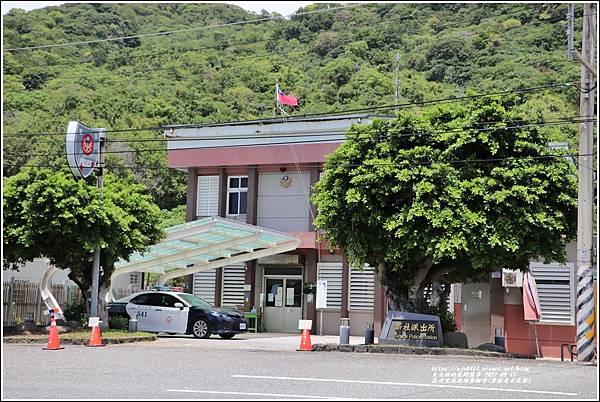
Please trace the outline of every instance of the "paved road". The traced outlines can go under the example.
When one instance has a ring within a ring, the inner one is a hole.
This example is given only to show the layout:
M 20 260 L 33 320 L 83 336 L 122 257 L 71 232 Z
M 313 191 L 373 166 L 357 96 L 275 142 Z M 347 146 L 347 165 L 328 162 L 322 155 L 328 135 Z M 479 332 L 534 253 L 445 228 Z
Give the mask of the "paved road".
M 70 345 L 59 351 L 42 351 L 40 345 L 3 344 L 3 399 L 284 399 L 486 399 L 597 399 L 597 367 L 550 361 L 441 356 L 418 356 L 322 352 L 295 352 L 288 347 L 297 343 L 299 337 L 257 338 L 234 341 L 215 339 L 199 341 L 189 337 L 165 337 L 156 342 L 115 345 L 99 348 Z

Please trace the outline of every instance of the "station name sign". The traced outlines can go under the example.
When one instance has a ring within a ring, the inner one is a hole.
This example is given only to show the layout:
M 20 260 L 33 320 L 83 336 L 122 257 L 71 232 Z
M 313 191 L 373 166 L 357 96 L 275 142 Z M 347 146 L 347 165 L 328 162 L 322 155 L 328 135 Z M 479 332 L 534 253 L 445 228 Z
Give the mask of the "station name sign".
M 386 344 L 402 344 L 410 346 L 433 347 L 439 347 L 443 346 L 443 339 L 440 321 L 438 316 L 403 312 L 399 311 L 389 311 L 379 339 L 379 343 Z
M 104 135 L 105 129 L 95 128 L 89 128 L 77 121 L 71 121 L 68 125 L 66 137 L 66 148 L 67 160 L 72 172 L 76 178 L 86 178 L 93 172 L 98 160 L 100 149 L 102 139 Z

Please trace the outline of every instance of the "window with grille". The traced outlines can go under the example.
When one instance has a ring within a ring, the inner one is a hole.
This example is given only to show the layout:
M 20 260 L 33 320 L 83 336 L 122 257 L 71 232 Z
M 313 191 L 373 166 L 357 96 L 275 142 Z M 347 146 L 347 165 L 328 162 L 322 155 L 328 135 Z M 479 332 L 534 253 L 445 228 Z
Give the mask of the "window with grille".
M 139 283 L 139 273 L 131 273 L 129 279 L 130 286 L 131 285 L 135 285 L 136 287 Z
M 341 309 L 342 289 L 342 262 L 339 263 L 317 263 L 317 274 L 318 280 L 327 280 L 327 309 Z
M 537 289 L 542 315 L 539 323 L 575 325 L 575 280 L 574 263 L 569 263 L 562 265 L 557 263 L 545 264 L 536 262 L 530 264 L 530 270 L 536 282 Z
M 362 270 L 351 267 L 349 280 L 350 284 L 349 305 L 349 310 L 374 310 L 374 269 L 368 265 L 365 265 Z
M 194 274 L 194 287 L 193 294 L 201 298 L 214 306 L 215 296 L 215 291 L 216 269 L 209 270 L 198 272 Z
M 223 268 L 222 293 L 222 306 L 226 306 L 233 307 L 244 304 L 244 294 L 245 272 L 245 264 L 240 264 L 238 265 L 231 265 Z
M 247 176 L 229 176 L 228 181 L 227 215 L 246 215 L 247 203 L 248 181 Z
M 219 210 L 219 176 L 198 176 L 197 201 L 197 208 L 196 215 L 199 217 L 218 216 Z

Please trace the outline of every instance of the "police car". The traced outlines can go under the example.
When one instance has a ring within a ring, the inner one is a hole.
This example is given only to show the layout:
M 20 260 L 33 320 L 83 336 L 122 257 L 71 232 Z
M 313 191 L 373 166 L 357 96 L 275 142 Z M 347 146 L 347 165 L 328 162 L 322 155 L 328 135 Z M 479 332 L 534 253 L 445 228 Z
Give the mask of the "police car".
M 227 308 L 216 308 L 204 300 L 194 295 L 188 293 L 164 291 L 150 291 L 139 293 L 129 299 L 125 307 L 126 312 L 129 318 L 135 318 L 138 322 L 137 327 L 139 331 L 158 332 L 165 332 L 171 334 L 191 334 L 198 338 L 208 338 L 211 334 L 216 334 L 225 339 L 230 339 L 236 335 L 247 331 L 248 325 L 247 321 L 243 314 Z

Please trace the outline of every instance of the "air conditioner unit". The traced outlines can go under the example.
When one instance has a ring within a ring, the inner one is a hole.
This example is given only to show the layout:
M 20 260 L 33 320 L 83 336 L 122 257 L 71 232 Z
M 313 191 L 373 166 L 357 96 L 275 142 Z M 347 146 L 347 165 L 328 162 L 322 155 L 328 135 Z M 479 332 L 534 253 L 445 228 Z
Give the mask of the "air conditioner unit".
M 502 270 L 502 287 L 523 287 L 523 272 L 519 270 L 512 270 L 504 268 Z

